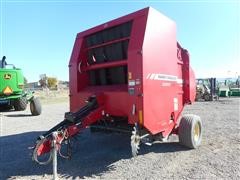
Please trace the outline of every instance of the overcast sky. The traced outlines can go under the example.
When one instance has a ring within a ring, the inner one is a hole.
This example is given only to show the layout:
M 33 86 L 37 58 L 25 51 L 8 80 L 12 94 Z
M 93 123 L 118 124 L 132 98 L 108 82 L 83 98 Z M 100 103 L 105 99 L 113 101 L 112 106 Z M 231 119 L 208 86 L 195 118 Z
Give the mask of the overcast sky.
M 75 38 L 77 33 L 116 18 L 146 7 L 151 6 L 175 21 L 177 25 L 177 34 L 178 40 L 184 48 L 189 50 L 191 57 L 191 63 L 197 77 L 223 77 L 240 75 L 240 58 L 239 54 L 240 46 L 240 5 L 239 1 L 217 0 L 219 1 L 161 1 L 157 0 L 153 1 L 128 0 L 124 1 L 117 0 L 113 1 L 90 1 L 73 0 L 67 1 L 41 1 L 27 0 L 23 1 L 13 0 L 1 0 L 0 7 L 1 24 L 0 33 L 0 56 L 7 55 L 7 61 L 23 69 L 28 81 L 38 81 L 39 75 L 45 73 L 49 76 L 54 76 L 62 80 L 68 80 L 68 64 Z

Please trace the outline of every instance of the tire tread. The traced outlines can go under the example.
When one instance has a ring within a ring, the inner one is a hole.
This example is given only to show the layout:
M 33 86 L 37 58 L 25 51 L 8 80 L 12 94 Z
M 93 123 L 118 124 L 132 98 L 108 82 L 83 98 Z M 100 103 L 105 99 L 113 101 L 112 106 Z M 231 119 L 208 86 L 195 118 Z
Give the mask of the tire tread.
M 15 100 L 14 101 L 14 105 L 13 105 L 15 110 L 18 111 L 24 111 L 27 107 L 27 99 L 24 97 L 20 97 L 22 98 L 19 98 Z
M 196 115 L 191 114 L 187 114 L 182 117 L 179 128 L 179 140 L 181 144 L 187 147 L 192 148 L 196 148 L 201 140 L 202 132 L 202 125 L 200 117 Z M 200 122 L 200 139 L 198 143 L 196 145 L 195 142 L 194 143 L 193 138 L 192 129 L 196 122 L 197 123 Z

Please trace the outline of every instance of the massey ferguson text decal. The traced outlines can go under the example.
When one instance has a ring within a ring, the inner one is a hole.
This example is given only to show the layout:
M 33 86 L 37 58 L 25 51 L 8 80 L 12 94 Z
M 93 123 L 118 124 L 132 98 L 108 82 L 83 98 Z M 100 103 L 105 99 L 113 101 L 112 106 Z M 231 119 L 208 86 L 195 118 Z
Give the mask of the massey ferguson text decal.
M 160 74 L 150 73 L 147 75 L 147 79 L 154 80 L 158 80 L 169 81 L 173 81 L 178 83 L 181 84 L 183 83 L 183 80 L 178 78 L 177 76 L 172 75 Z

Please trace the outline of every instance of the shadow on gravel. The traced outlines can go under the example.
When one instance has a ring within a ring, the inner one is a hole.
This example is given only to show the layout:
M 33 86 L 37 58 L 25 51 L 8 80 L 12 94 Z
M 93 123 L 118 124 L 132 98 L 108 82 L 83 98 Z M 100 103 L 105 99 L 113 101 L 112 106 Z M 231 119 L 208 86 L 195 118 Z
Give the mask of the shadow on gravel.
M 14 112 L 14 109 L 10 108 L 0 107 L 0 113 L 5 112 Z
M 141 147 L 141 151 L 140 151 L 139 155 L 142 155 L 153 152 L 156 153 L 168 153 L 182 151 L 187 151 L 192 150 L 188 148 L 184 146 L 183 146 L 177 142 L 166 142 L 164 143 L 160 143 L 154 144 L 151 146 L 142 145 Z
M 91 134 L 88 130 L 81 134 L 78 141 L 74 142 L 72 158 L 71 160 L 66 160 L 62 158 L 58 157 L 58 174 L 63 178 L 69 178 L 73 179 L 78 177 L 85 178 L 93 177 L 115 169 L 114 163 L 122 159 L 131 159 L 130 137 L 128 135 L 118 134 L 109 134 L 95 133 Z M 29 132 L 20 134 L 0 137 L 1 157 L 0 170 L 0 179 L 6 179 L 15 176 L 33 176 L 38 175 L 44 179 L 45 175 L 52 175 L 52 164 L 44 166 L 39 165 L 31 160 L 31 152 L 33 151 L 27 148 L 34 145 L 36 138 L 43 132 Z M 141 146 L 140 155 L 146 154 L 150 152 L 163 153 L 188 150 L 177 143 L 173 142 L 174 143 L 163 143 L 155 144 L 150 147 L 143 145 Z
M 5 115 L 3 116 L 10 117 L 25 117 L 32 116 L 32 114 L 7 114 L 9 115 Z
M 236 97 L 223 97 L 225 98 L 220 98 L 218 101 L 219 103 L 224 104 L 228 104 L 232 102 L 234 102 Z
M 0 137 L 0 179 L 6 179 L 11 177 L 12 176 L 31 175 L 35 174 L 39 174 L 43 172 L 39 172 L 39 170 L 37 166 L 36 165 L 32 163 L 31 156 L 31 152 L 28 148 L 34 145 L 35 140 L 37 136 L 38 136 L 42 133 L 40 132 L 27 132 L 27 133 L 5 136 Z M 46 167 L 44 171 L 48 171 Z

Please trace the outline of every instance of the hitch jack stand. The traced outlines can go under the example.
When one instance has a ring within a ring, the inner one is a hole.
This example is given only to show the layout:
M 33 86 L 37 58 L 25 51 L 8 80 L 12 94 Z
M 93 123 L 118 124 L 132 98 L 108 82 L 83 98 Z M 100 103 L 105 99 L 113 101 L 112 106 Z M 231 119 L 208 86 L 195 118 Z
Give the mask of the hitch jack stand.
M 57 174 L 57 136 L 58 134 L 55 130 L 52 134 L 53 139 L 52 143 L 52 147 L 53 163 L 53 180 L 57 180 L 58 179 Z

